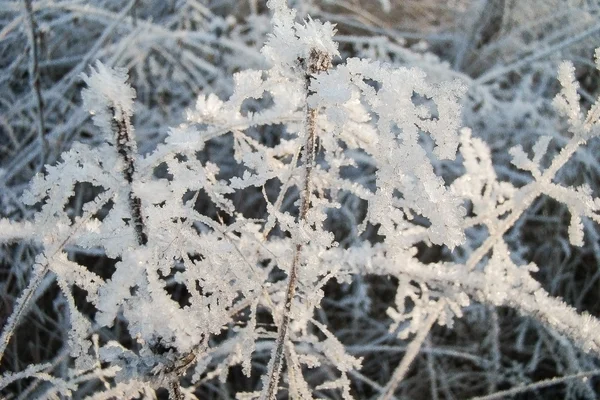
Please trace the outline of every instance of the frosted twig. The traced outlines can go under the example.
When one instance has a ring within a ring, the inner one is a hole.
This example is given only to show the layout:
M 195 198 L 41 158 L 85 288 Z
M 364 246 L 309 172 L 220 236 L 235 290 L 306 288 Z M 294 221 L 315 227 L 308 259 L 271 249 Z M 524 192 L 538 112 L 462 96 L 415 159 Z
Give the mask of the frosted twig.
M 117 151 L 125 166 L 124 167 L 122 173 L 129 187 L 128 203 L 136 236 L 137 243 L 141 246 L 146 244 L 148 240 L 146 229 L 142 213 L 142 207 L 141 200 L 138 196 L 134 194 L 133 188 L 135 169 L 135 140 L 129 117 L 123 110 L 119 110 L 111 105 L 110 110 L 113 117 L 113 128 L 115 143 Z
M 444 305 L 444 300 L 439 300 L 436 308 L 430 313 L 428 317 L 423 323 L 423 325 L 411 343 L 410 343 L 402 360 L 394 372 L 392 377 L 386 386 L 384 392 L 380 398 L 380 400 L 391 400 L 396 389 L 408 372 L 410 366 L 419 353 L 421 347 L 442 310 Z
M 550 166 L 542 175 L 538 180 L 533 182 L 520 190 L 523 195 L 518 204 L 512 211 L 511 214 L 495 226 L 495 232 L 487 238 L 485 242 L 472 253 L 465 265 L 472 271 L 483 258 L 515 223 L 537 197 L 544 193 L 545 183 L 549 183 L 554 177 L 556 173 L 571 157 L 575 153 L 582 143 L 581 138 L 573 137 L 557 156 L 553 160 Z
M 295 249 L 289 274 L 282 319 L 278 328 L 278 335 L 269 365 L 266 390 L 263 397 L 270 400 L 275 398 L 281 370 L 281 365 L 290 318 L 292 303 L 296 290 L 302 244 L 297 244 Z M 303 188 L 300 194 L 300 200 L 299 221 L 305 221 L 310 207 L 311 185 L 311 175 L 315 158 L 315 153 L 317 122 L 317 110 L 309 107 L 307 101 L 306 110 L 306 140 L 303 159 L 305 170 Z M 316 73 L 325 71 L 331 67 L 331 55 L 313 49 L 306 63 L 305 87 L 307 98 L 309 94 L 308 90 L 311 76 Z

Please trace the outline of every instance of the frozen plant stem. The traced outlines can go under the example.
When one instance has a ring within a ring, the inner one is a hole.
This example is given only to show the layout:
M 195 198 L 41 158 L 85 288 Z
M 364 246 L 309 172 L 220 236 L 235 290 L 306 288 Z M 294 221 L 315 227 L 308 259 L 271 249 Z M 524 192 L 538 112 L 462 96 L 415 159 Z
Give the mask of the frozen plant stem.
M 123 176 L 128 185 L 129 192 L 128 196 L 128 200 L 132 221 L 136 236 L 137 244 L 141 246 L 147 244 L 147 237 L 146 228 L 143 221 L 141 200 L 133 192 L 133 185 L 135 169 L 134 159 L 135 161 L 135 144 L 130 121 L 127 115 L 121 110 L 114 107 L 110 107 L 110 112 L 113 117 L 112 121 L 113 125 L 112 129 L 115 135 L 115 144 L 119 155 L 124 163 Z
M 37 125 L 38 127 L 38 138 L 40 145 L 40 164 L 39 168 L 41 169 L 45 163 L 48 152 L 48 144 L 45 136 L 44 105 L 41 93 L 41 87 L 39 71 L 39 52 L 36 37 L 36 24 L 33 15 L 31 0 L 24 0 L 24 3 L 27 23 L 29 28 L 28 35 L 30 43 L 30 50 L 31 54 L 30 59 L 29 74 L 30 82 L 36 98 L 38 115 Z
M 311 75 L 328 70 L 331 66 L 331 55 L 312 48 L 308 60 L 306 60 L 305 85 L 306 94 L 305 127 L 306 140 L 304 147 L 303 163 L 304 167 L 304 181 L 300 196 L 299 221 L 306 221 L 310 206 L 311 184 L 311 176 L 315 158 L 317 119 L 318 111 L 308 106 L 308 98 Z M 283 352 L 289 324 L 292 304 L 297 285 L 298 271 L 303 244 L 297 244 L 295 248 L 289 275 L 282 318 L 278 330 L 278 335 L 268 371 L 267 391 L 263 397 L 270 400 L 275 399 L 282 365 Z

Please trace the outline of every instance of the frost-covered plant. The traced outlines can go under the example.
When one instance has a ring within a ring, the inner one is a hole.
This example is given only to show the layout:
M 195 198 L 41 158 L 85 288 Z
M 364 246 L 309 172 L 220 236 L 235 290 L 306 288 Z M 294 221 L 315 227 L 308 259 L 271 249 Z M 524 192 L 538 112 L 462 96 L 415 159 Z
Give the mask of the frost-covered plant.
M 0 358 L 46 274 L 53 273 L 66 300 L 70 320 L 69 353 L 74 362 L 66 379 L 42 375 L 46 365 L 35 365 L 0 379 L 0 388 L 27 377 L 50 380 L 53 391 L 76 396 L 81 382 L 98 379 L 105 385 L 92 398 L 151 396 L 157 388 L 167 387 L 173 399 L 193 398 L 198 383 L 217 376 L 224 382 L 233 366 L 240 365 L 245 376 L 262 378 L 239 397 L 273 399 L 285 389 L 289 398 L 309 399 L 326 390 L 338 391 L 342 398 L 352 398 L 351 380 L 360 371 L 362 359 L 352 355 L 318 315 L 329 281 L 346 282 L 365 275 L 391 276 L 399 280 L 394 303 L 388 310 L 391 335 L 411 341 L 401 362 L 385 386 L 373 385 L 383 399 L 391 399 L 435 324 L 451 327 L 472 300 L 495 306 L 509 306 L 538 320 L 592 354 L 600 354 L 600 321 L 581 313 L 546 292 L 531 275 L 538 267 L 513 259 L 503 237 L 538 196 L 545 194 L 567 204 L 571 213 L 569 236 L 574 246 L 583 244 L 582 216 L 599 222 L 600 203 L 588 187 L 568 188 L 552 180 L 579 147 L 599 133 L 598 104 L 583 117 L 571 66 L 565 63 L 558 73 L 563 88 L 555 103 L 568 120 L 571 136 L 566 146 L 546 165 L 542 163 L 551 139 L 542 137 L 529 157 L 520 146 L 511 150 L 515 166 L 531 173 L 533 181 L 520 187 L 497 179 L 488 147 L 466 129 L 460 130 L 460 101 L 467 88 L 458 80 L 432 84 L 419 68 L 399 68 L 367 59 L 349 58 L 334 66 L 339 55 L 332 24 L 310 19 L 299 22 L 283 0 L 270 0 L 274 29 L 262 51 L 270 67 L 235 73 L 233 93 L 225 102 L 215 95 L 200 96 L 186 123 L 171 129 L 164 142 L 145 157 L 137 152 L 132 119 L 135 95 L 124 70 L 109 68 L 99 62 L 83 78 L 87 85 L 83 93 L 84 104 L 105 139 L 97 148 L 76 143 L 56 166 L 46 166 L 46 175 L 37 175 L 23 199 L 27 205 L 39 208 L 31 222 L 0 221 L 0 237 L 5 243 L 28 239 L 41 245 L 28 286 L 17 301 L 0 338 Z M 68 248 L 92 249 L 115 262 L 115 269 L 105 277 L 68 257 Z M 425 262 L 418 257 L 418 245 L 462 250 L 464 260 Z M 449 184 L 435 168 L 443 160 L 455 160 L 459 146 L 466 172 Z M 77 185 L 92 185 L 95 193 L 75 216 L 65 212 Z M 130 341 L 99 340 L 96 333 L 118 325 L 127 330 Z M 91 318 L 81 312 L 72 286 L 84 290 L 94 312 Z M 474 246 L 465 237 L 474 226 L 485 226 L 489 235 Z M 346 220 L 348 231 L 338 238 L 332 220 Z M 219 165 L 210 160 L 211 147 L 227 154 Z M 262 210 L 251 216 L 239 203 L 252 201 Z M 325 371 L 319 378 L 305 379 L 306 369 Z M 248 102 L 262 106 L 249 111 Z

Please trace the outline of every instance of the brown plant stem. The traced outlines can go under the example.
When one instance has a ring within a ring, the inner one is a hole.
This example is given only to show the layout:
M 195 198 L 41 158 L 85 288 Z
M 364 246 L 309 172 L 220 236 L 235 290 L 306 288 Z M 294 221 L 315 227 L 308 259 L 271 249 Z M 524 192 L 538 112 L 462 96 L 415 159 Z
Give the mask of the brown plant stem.
M 136 237 L 137 243 L 140 246 L 146 245 L 148 238 L 142 212 L 142 208 L 141 199 L 134 194 L 133 188 L 135 169 L 135 140 L 129 117 L 121 110 L 114 107 L 110 107 L 110 111 L 113 117 L 112 121 L 115 145 L 118 153 L 124 164 L 122 174 L 128 186 L 128 202 Z

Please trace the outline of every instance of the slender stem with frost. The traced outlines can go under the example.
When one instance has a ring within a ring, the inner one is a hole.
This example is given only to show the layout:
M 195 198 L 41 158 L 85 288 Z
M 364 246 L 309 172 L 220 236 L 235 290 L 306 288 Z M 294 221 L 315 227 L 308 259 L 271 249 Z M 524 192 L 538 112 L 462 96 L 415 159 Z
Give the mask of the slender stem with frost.
M 278 330 L 278 334 L 269 366 L 266 387 L 262 397 L 269 400 L 274 399 L 277 393 L 287 332 L 291 317 L 292 302 L 296 291 L 302 244 L 296 244 L 289 274 L 282 318 Z M 306 141 L 304 147 L 304 180 L 302 189 L 300 193 L 300 200 L 299 221 L 305 221 L 310 207 L 311 186 L 311 177 L 315 156 L 317 110 L 309 107 L 307 101 L 306 110 Z M 331 57 L 327 54 L 313 49 L 307 61 L 305 80 L 306 80 L 306 94 L 308 98 L 310 80 L 311 76 L 316 73 L 325 71 L 331 67 Z
M 109 107 L 113 117 L 112 121 L 113 125 L 112 129 L 114 134 L 114 139 L 117 152 L 124 164 L 122 174 L 128 186 L 128 203 L 137 242 L 139 246 L 146 245 L 148 239 L 143 217 L 141 199 L 134 193 L 133 188 L 135 169 L 135 159 L 136 153 L 135 140 L 129 117 L 121 110 L 114 107 Z
M 420 348 L 426 339 L 432 327 L 437 320 L 438 317 L 444 306 L 444 300 L 440 300 L 434 311 L 432 311 L 424 322 L 422 327 L 413 340 L 408 346 L 405 354 L 402 360 L 394 372 L 392 377 L 386 386 L 383 394 L 381 395 L 380 400 L 391 400 L 397 387 L 405 377 L 413 361 L 419 353 Z

